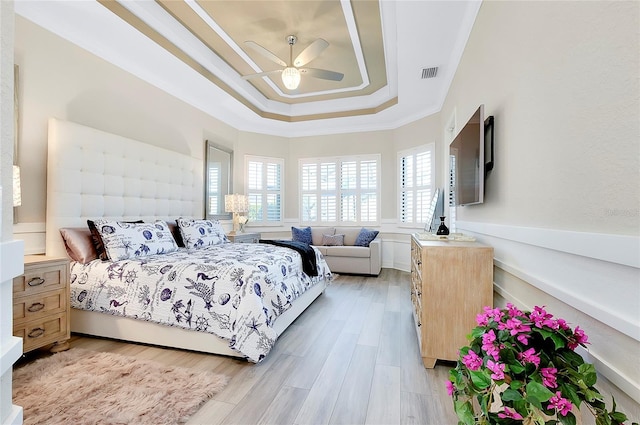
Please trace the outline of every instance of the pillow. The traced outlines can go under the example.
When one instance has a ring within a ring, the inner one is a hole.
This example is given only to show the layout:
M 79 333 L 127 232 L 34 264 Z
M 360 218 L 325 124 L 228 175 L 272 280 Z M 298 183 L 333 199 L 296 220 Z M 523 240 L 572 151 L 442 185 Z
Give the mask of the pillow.
M 104 247 L 104 246 L 100 232 L 97 229 L 95 224 L 93 220 L 87 220 L 88 227 L 91 233 L 92 242 L 97 254 L 97 258 L 99 258 L 103 261 L 108 261 L 109 259 Z M 139 220 L 135 221 L 126 221 L 122 223 L 143 223 L 143 220 Z
M 92 236 L 90 230 L 87 228 L 62 228 L 59 230 L 63 239 L 67 253 L 72 260 L 84 264 L 89 263 L 89 262 L 98 258 L 96 250 L 92 240 Z
M 129 223 L 104 219 L 94 220 L 95 226 L 101 237 L 108 258 L 112 261 L 116 261 L 139 257 L 172 252 L 177 250 L 177 245 L 172 235 L 166 222 L 158 220 L 153 223 Z
M 353 246 L 358 246 L 369 247 L 370 242 L 373 241 L 379 232 L 375 230 L 371 230 L 364 228 L 362 228 Z
M 191 249 L 217 245 L 229 242 L 229 240 L 226 236 L 221 224 L 216 220 L 211 220 L 199 219 L 201 220 L 178 218 L 176 222 L 180 231 L 185 247 Z
M 295 241 L 305 243 L 311 246 L 312 242 L 312 238 L 311 227 L 299 228 L 291 226 L 292 234 L 292 240 Z
M 344 246 L 344 234 L 339 234 L 335 235 L 323 235 L 322 244 L 324 246 Z
M 331 227 L 311 227 L 311 236 L 312 240 L 311 245 L 319 246 L 323 245 L 322 241 L 325 234 L 330 236 L 336 234 L 335 228 Z

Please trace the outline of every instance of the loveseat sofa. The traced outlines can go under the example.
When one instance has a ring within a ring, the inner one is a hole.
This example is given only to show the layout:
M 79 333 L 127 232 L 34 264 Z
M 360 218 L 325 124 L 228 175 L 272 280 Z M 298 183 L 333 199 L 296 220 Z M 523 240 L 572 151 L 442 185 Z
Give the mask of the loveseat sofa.
M 332 272 L 339 273 L 376 275 L 380 274 L 382 258 L 381 241 L 378 232 L 358 227 L 311 227 L 311 244 L 321 251 Z M 300 234 L 308 228 L 292 228 L 292 240 L 299 240 Z M 302 237 L 308 237 L 307 233 L 302 233 Z M 367 246 L 356 246 L 356 240 L 361 245 Z M 373 239 L 369 240 L 373 235 Z

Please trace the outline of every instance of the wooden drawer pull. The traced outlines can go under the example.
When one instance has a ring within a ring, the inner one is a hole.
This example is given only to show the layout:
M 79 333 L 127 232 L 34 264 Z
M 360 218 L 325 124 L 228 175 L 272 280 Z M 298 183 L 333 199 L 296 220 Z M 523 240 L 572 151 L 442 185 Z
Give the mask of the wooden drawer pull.
M 33 338 L 37 338 L 41 336 L 45 333 L 45 330 L 41 328 L 35 328 L 30 332 L 28 333 L 28 337 Z
M 39 303 L 34 303 L 26 309 L 30 312 L 36 312 L 42 310 L 45 306 L 45 304 L 38 302 Z
M 35 277 L 31 279 L 26 283 L 31 287 L 36 286 L 42 285 L 45 281 L 46 280 L 40 277 Z

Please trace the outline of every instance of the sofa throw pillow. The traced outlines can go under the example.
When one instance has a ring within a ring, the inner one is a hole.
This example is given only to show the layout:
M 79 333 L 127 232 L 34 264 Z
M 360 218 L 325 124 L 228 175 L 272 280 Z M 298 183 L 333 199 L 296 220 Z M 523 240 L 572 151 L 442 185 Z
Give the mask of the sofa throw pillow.
M 326 235 L 323 235 L 322 244 L 324 246 L 344 246 L 344 234 L 328 235 L 324 234 Z
M 354 246 L 369 247 L 371 241 L 373 241 L 379 232 L 374 230 L 367 229 L 363 227 L 356 239 Z
M 178 218 L 176 221 L 185 247 L 191 249 L 195 249 L 222 244 L 230 242 L 226 235 L 222 226 L 217 220 L 193 219 Z
M 117 261 L 157 254 L 169 253 L 177 250 L 177 245 L 166 223 L 162 220 L 158 220 L 153 223 L 129 223 L 104 219 L 94 220 L 95 226 L 101 237 L 107 256 L 110 261 Z
M 310 245 L 312 244 L 312 238 L 311 227 L 299 228 L 291 226 L 292 234 L 292 240 L 295 241 L 304 243 Z
M 101 234 L 96 227 L 94 220 L 87 220 L 87 224 L 89 229 L 91 233 L 91 238 L 95 249 L 97 254 L 97 258 L 99 258 L 103 261 L 109 261 L 109 258 L 106 252 L 102 238 Z M 135 221 L 120 221 L 123 223 L 144 223 L 143 220 L 137 220 Z M 103 218 L 99 220 L 104 220 Z

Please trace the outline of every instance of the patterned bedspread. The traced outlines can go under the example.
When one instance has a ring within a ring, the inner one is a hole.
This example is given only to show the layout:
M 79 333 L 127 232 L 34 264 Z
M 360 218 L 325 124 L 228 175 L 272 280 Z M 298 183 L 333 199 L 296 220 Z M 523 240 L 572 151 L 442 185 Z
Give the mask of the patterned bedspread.
M 188 250 L 183 248 L 175 252 L 114 262 L 93 261 L 87 264 L 71 263 L 71 304 L 73 308 L 129 317 L 187 329 L 212 333 L 229 341 L 229 346 L 254 362 L 259 362 L 268 354 L 277 337 L 272 327 L 274 320 L 291 306 L 291 302 L 320 280 L 331 278 L 331 273 L 322 255 L 316 250 L 318 277 L 308 277 L 302 270 L 300 254 L 290 249 L 266 244 L 241 244 L 228 243 L 205 248 Z

